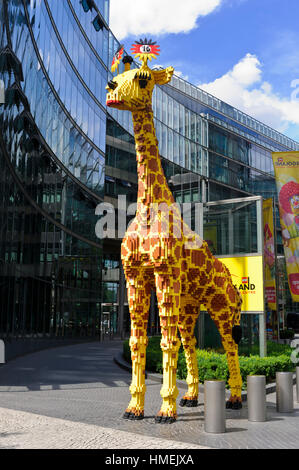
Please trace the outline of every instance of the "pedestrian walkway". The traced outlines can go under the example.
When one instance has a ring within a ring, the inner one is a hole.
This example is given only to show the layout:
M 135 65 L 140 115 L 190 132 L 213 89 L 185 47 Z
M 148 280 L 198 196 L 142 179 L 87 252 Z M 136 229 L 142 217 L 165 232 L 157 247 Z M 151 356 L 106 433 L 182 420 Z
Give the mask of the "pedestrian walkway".
M 147 437 L 131 432 L 126 432 L 100 426 L 81 423 L 76 423 L 72 421 L 55 418 L 51 418 L 36 414 L 7 409 L 5 408 L 0 408 L 0 449 L 113 449 L 117 448 L 126 449 L 199 449 L 205 447 L 164 439 L 160 439 L 152 437 Z
M 248 423 L 246 402 L 243 409 L 238 411 L 226 410 L 227 433 L 217 435 L 205 434 L 204 429 L 204 418 L 203 395 L 199 397 L 200 405 L 196 408 L 178 408 L 178 421 L 171 425 L 159 425 L 154 422 L 154 418 L 161 405 L 160 389 L 162 385 L 151 379 L 146 380 L 147 389 L 145 407 L 145 419 L 141 421 L 129 421 L 121 418 L 130 398 L 129 389 L 131 374 L 116 365 L 113 359 L 123 347 L 121 341 L 105 341 L 62 347 L 43 351 L 18 358 L 0 367 L 0 448 L 48 448 L 147 449 L 191 449 L 203 447 L 212 448 L 256 448 L 261 449 L 276 448 L 299 449 L 299 403 L 295 403 L 294 412 L 289 414 L 276 413 L 275 394 L 267 395 L 267 423 Z M 180 397 L 186 390 L 180 389 Z

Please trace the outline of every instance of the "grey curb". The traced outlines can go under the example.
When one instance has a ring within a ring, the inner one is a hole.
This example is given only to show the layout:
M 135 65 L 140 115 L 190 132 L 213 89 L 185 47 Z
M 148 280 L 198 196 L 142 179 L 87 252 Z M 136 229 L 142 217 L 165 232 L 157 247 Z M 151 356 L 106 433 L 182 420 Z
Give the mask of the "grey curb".
M 131 364 L 124 359 L 123 355 L 120 351 L 118 354 L 113 357 L 115 363 L 120 367 L 132 373 L 132 368 Z M 160 374 L 146 371 L 145 376 L 146 379 L 150 379 L 157 382 L 162 384 L 163 380 L 163 376 Z M 266 394 L 270 394 L 276 392 L 276 382 L 266 385 Z M 188 386 L 184 380 L 179 380 L 178 378 L 177 383 L 178 388 L 182 389 L 187 390 Z M 242 401 L 247 402 L 247 391 L 242 391 Z M 199 384 L 199 392 L 203 394 L 204 392 L 204 386 L 201 384 Z M 296 373 L 293 376 L 293 384 L 296 384 Z

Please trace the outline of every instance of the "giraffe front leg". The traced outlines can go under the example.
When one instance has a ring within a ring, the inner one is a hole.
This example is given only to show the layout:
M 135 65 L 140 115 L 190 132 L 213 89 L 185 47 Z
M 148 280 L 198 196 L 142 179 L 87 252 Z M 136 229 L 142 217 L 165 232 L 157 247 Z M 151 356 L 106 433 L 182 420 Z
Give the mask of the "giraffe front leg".
M 147 339 L 146 334 L 140 338 L 136 338 L 131 336 L 130 340 L 130 344 L 132 363 L 132 380 L 131 384 L 129 388 L 131 395 L 131 399 L 127 409 L 126 409 L 123 417 L 126 419 L 143 419 L 144 415 L 144 404 L 146 388 L 145 381 L 145 376 L 146 348 L 148 340 Z
M 146 387 L 145 382 L 146 348 L 148 343 L 147 332 L 148 313 L 150 304 L 150 297 L 151 287 L 145 283 L 144 278 L 140 275 L 135 278 L 127 279 L 128 289 L 128 302 L 130 311 L 131 323 L 131 331 L 130 344 L 132 364 L 132 381 L 129 389 L 131 394 L 131 400 L 123 416 L 124 418 L 134 420 L 144 418 L 144 403 Z
M 162 335 L 161 344 L 161 348 L 163 352 L 163 385 L 161 389 L 162 405 L 160 410 L 156 417 L 155 421 L 159 423 L 171 423 L 177 420 L 176 406 L 176 402 L 178 394 L 178 389 L 176 383 L 176 377 L 178 353 L 180 346 L 180 341 L 177 337 L 177 325 L 173 322 L 171 317 L 161 316 L 161 331 Z
M 180 282 L 172 278 L 167 272 L 156 277 L 156 290 L 159 308 L 160 321 L 162 338 L 161 341 L 161 348 L 163 352 L 163 384 L 161 389 L 162 405 L 160 410 L 155 419 L 156 423 L 172 423 L 177 420 L 176 406 L 176 402 L 178 394 L 178 389 L 176 383 L 176 379 L 178 352 L 180 347 L 180 341 L 177 334 L 177 328 L 179 316 L 180 294 Z
M 183 397 L 180 402 L 180 406 L 195 407 L 198 405 L 198 385 L 199 381 L 198 374 L 198 369 L 196 353 L 196 340 L 194 336 L 194 329 L 198 313 L 198 306 L 191 303 L 188 303 L 182 308 L 179 319 L 179 329 L 184 349 L 188 373 L 186 381 L 188 385 L 188 392 Z

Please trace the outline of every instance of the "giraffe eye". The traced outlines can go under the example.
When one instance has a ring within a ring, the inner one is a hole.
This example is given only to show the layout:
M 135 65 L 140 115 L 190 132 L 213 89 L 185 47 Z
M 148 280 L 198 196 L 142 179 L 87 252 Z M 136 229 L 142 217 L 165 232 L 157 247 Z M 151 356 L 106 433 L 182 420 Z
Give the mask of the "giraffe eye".
M 108 82 L 108 87 L 113 90 L 118 86 L 117 83 L 111 80 Z
M 147 84 L 148 84 L 148 80 L 146 79 L 139 79 L 139 84 L 140 88 L 146 88 Z
M 148 83 L 151 79 L 151 75 L 147 75 L 146 73 L 142 73 L 142 72 L 137 75 L 137 73 L 134 78 L 139 78 L 139 84 L 140 88 L 146 88 L 146 87 Z

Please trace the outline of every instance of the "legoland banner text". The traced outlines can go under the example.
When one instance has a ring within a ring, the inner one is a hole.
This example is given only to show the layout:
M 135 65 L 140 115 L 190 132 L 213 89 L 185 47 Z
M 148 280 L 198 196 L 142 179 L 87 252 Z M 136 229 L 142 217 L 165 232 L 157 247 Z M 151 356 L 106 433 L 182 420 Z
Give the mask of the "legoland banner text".
M 279 205 L 282 234 L 288 279 L 289 286 L 293 301 L 299 302 L 299 152 L 277 152 L 272 154 L 275 173 Z
M 271 310 L 276 310 L 276 293 L 275 270 L 275 253 L 274 230 L 273 205 L 273 199 L 271 198 L 263 201 L 263 210 L 264 232 L 264 256 L 265 278 L 265 289 L 266 297 L 268 305 Z
M 225 264 L 230 271 L 233 283 L 239 290 L 241 294 L 243 302 L 241 309 L 242 309 L 242 313 L 253 312 L 264 312 L 264 291 L 263 268 L 263 256 L 243 256 L 245 257 L 217 258 Z

